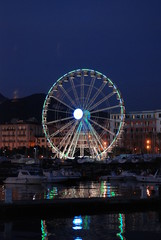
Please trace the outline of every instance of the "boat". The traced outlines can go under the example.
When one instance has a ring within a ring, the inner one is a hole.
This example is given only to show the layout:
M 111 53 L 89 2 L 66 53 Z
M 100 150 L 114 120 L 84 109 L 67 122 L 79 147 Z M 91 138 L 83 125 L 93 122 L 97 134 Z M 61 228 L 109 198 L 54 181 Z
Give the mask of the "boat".
M 104 162 L 102 163 L 108 164 L 112 163 L 112 159 L 111 158 L 107 158 L 101 161 Z M 100 162 L 99 160 L 98 162 Z
M 100 176 L 99 179 L 100 181 L 104 180 L 102 181 L 115 180 L 123 180 L 124 176 L 121 175 L 123 174 L 116 174 L 115 172 L 111 172 L 111 174 L 107 175 Z
M 11 162 L 10 161 L 7 157 L 3 156 L 0 156 L 0 164 L 7 163 Z
M 124 163 L 128 160 L 125 158 L 121 158 L 123 159 L 119 159 L 118 162 L 120 163 Z
M 157 183 L 161 183 L 161 174 L 160 170 L 158 170 L 154 173 L 156 174 L 142 175 L 138 175 L 136 176 L 136 180 L 140 182 L 144 182 Z
M 54 171 L 50 170 L 43 170 L 43 174 L 46 178 L 46 181 L 44 182 L 49 183 L 53 183 L 64 182 L 68 180 L 68 177 L 63 175 L 61 171 L 59 170 L 52 170 Z
M 132 158 L 131 162 L 134 163 L 138 163 L 139 162 L 139 158 Z
M 123 172 L 119 175 L 121 175 L 123 180 L 127 181 L 132 180 L 136 180 L 136 174 L 132 172 L 128 171 L 121 171 Z
M 117 156 L 116 155 L 113 159 L 113 162 L 116 163 L 125 163 L 127 161 L 128 155 L 129 154 L 122 154 Z
M 17 176 L 7 177 L 3 182 L 6 184 L 40 184 L 46 180 L 46 177 L 42 175 L 37 174 L 39 173 L 34 173 L 27 170 L 24 170 L 20 169 L 19 171 L 18 169 L 18 173 Z
M 61 169 L 61 171 L 62 175 L 68 178 L 68 180 L 75 180 L 80 179 L 82 175 L 79 171 L 75 171 L 70 169 L 66 170 L 65 169 Z
M 21 154 L 16 154 L 11 157 L 10 158 L 11 163 L 24 164 L 34 164 L 35 163 L 35 159 L 28 157 L 25 156 Z
M 85 157 L 81 157 L 77 159 L 77 163 L 81 164 L 84 163 L 93 163 L 95 160 L 89 156 L 83 156 Z
M 99 180 L 105 180 L 103 181 L 114 180 L 119 180 L 123 181 L 136 180 L 136 174 L 132 172 L 128 171 L 123 171 L 119 174 L 116 174 L 113 170 L 110 174 L 106 175 L 100 177 Z

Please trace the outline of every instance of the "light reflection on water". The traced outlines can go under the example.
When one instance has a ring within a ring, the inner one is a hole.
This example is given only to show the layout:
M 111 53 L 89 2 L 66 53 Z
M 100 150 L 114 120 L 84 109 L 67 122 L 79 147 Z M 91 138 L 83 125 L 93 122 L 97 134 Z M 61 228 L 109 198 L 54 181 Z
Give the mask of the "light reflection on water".
M 161 212 L 145 212 L 143 213 L 133 213 L 125 214 L 121 213 L 90 216 L 76 216 L 72 218 L 36 219 L 28 219 L 9 221 L 0 221 L 0 239 L 40 239 L 44 240 L 57 239 L 65 239 L 83 240 L 90 239 L 94 240 L 98 239 L 117 240 L 135 240 L 150 239 L 157 240 L 161 238 Z M 82 182 L 70 184 L 34 185 L 22 185 L 24 186 L 16 185 L 5 185 L 0 186 L 0 199 L 5 201 L 8 197 L 12 197 L 12 200 L 44 199 L 69 198 L 74 198 L 82 197 L 90 198 L 94 197 L 113 198 L 121 197 L 124 198 L 147 198 L 160 195 L 160 185 L 154 184 L 139 184 L 132 182 L 127 183 L 111 182 L 101 181 L 103 182 Z
M 11 198 L 11 200 L 34 200 L 49 199 L 47 200 L 58 198 L 91 198 L 95 197 L 112 198 L 122 197 L 123 198 L 146 198 L 158 196 L 160 191 L 161 185 L 153 184 L 141 184 L 134 182 L 129 182 L 125 183 L 119 182 L 105 182 L 107 181 L 95 182 L 90 181 L 88 182 L 79 182 L 70 184 L 66 184 L 32 185 L 13 185 L 15 184 L 0 185 L 0 201 L 4 201 L 7 199 Z
M 156 240 L 161 239 L 161 212 L 142 212 L 138 213 L 131 213 L 125 214 L 121 213 L 87 216 L 78 216 L 66 218 L 40 219 L 24 219 L 8 221 L 0 221 L 0 239 L 4 240 L 7 239 L 40 239 L 45 240 L 60 239 L 64 240 L 69 239 L 79 240 L 78 239 L 86 240 L 90 239 L 95 240 L 101 239 L 102 240 L 106 239 L 109 240 L 144 240 L 142 239 L 151 240 L 151 239 Z
M 73 232 L 74 237 L 76 235 L 82 234 L 80 230 L 90 230 L 90 226 L 91 218 L 90 216 L 76 216 L 73 218 L 72 225 L 72 229 L 76 231 L 75 232 Z M 126 240 L 126 239 L 123 235 L 125 231 L 125 215 L 120 213 L 118 214 L 110 215 L 110 219 L 112 215 L 113 220 L 114 219 L 113 223 L 115 222 L 117 225 L 117 220 L 116 216 L 118 216 L 118 231 L 117 229 L 115 230 L 119 232 L 117 234 L 116 232 L 116 237 L 117 237 L 122 240 Z M 41 232 L 42 240 L 47 240 L 49 235 L 51 236 L 52 234 L 48 232 L 47 227 L 46 221 L 45 220 L 41 220 Z M 77 236 L 73 239 L 75 240 L 79 240 L 84 238 Z M 116 218 L 116 223 L 115 221 Z M 77 234 L 76 233 L 77 230 Z M 109 226 L 110 228 L 110 225 Z

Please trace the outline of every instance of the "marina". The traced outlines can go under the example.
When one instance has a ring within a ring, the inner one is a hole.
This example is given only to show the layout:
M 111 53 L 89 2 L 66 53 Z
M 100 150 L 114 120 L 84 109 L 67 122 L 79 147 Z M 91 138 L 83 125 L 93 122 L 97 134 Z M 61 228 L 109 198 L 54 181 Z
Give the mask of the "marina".
M 60 159 L 42 159 L 26 164 L 26 161 L 22 162 L 12 162 L 9 158 L 0 164 L 0 236 L 2 240 L 27 237 L 45 240 L 50 239 L 64 239 L 68 238 L 86 240 L 91 236 L 94 240 L 107 238 L 107 231 L 102 230 L 104 225 L 108 231 L 109 240 L 118 239 L 124 240 L 133 239 L 134 234 L 136 238 L 141 240 L 143 236 L 150 240 L 153 234 L 153 239 L 158 239 L 161 233 L 161 185 L 160 181 L 154 181 L 160 172 L 160 155 L 149 155 L 144 160 L 142 156 L 132 154 L 130 155 L 122 155 L 114 159 L 110 158 L 101 162 L 86 158 L 79 160 L 78 158 L 67 161 L 63 161 Z M 24 178 L 20 177 L 16 182 L 8 181 L 7 184 L 7 179 L 15 180 L 18 173 L 24 173 Z M 32 179 L 32 182 L 26 181 L 28 172 L 28 178 Z M 150 219 L 154 224 L 149 227 Z M 36 183 L 32 175 L 37 178 Z M 96 228 L 97 223 L 97 235 L 95 235 Z M 146 177 L 144 182 L 141 177 Z M 137 222 L 141 223 L 138 226 Z M 130 230 L 133 229 L 134 233 Z
M 1 206 L 0 211 L 2 216 L 13 215 L 17 212 L 17 208 L 24 210 L 18 212 L 29 213 L 36 217 L 37 212 L 44 214 L 44 212 L 48 215 L 54 211 L 55 215 L 63 214 L 67 213 L 67 215 L 74 214 L 78 214 L 77 210 L 80 210 L 79 214 L 84 214 L 87 212 L 100 214 L 107 211 L 117 211 L 120 209 L 130 211 L 152 209 L 150 210 L 160 209 L 161 195 L 161 183 L 152 181 L 143 181 L 138 180 L 138 176 L 126 171 L 122 171 L 120 175 L 110 175 L 99 177 L 98 180 L 94 180 L 85 178 L 81 178 L 69 179 L 63 175 L 63 179 L 56 178 L 56 180 L 48 179 L 47 176 L 41 176 L 41 179 L 31 182 L 22 179 L 18 184 L 11 181 L 3 181 L 0 186 L 0 194 L 1 198 L 0 200 Z M 64 169 L 61 171 L 52 171 L 55 172 L 65 172 Z M 10 177 L 9 179 L 15 179 L 15 177 Z M 44 209 L 44 211 L 40 210 Z
M 127 181 L 118 180 L 102 181 L 86 181 L 75 180 L 71 182 L 47 183 L 33 185 L 29 184 L 0 184 L 0 237 L 2 240 L 9 239 L 26 238 L 43 239 L 77 239 L 85 240 L 91 238 L 95 240 L 100 239 L 106 239 L 108 230 L 108 237 L 110 240 L 115 239 L 137 239 L 142 240 L 146 235 L 146 239 L 158 239 L 161 233 L 161 185 L 157 183 L 143 183 L 131 180 Z

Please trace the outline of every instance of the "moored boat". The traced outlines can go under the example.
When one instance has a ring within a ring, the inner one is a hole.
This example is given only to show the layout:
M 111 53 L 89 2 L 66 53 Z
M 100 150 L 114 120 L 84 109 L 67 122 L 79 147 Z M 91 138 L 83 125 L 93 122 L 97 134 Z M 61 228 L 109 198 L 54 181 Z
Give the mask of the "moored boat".
M 18 172 L 17 176 L 7 177 L 3 182 L 6 184 L 40 184 L 46 180 L 46 177 L 36 174 L 34 174 L 28 171 L 29 170 L 24 170 L 20 169 Z
M 68 180 L 68 177 L 63 175 L 61 171 L 59 170 L 52 170 L 54 171 L 50 170 L 43 170 L 43 174 L 46 178 L 46 181 L 44 182 L 49 183 L 54 183 L 63 182 Z
M 111 174 L 100 176 L 99 179 L 100 180 L 106 181 L 111 180 L 123 180 L 123 176 L 121 174 L 117 174 L 114 172 L 109 173 Z
M 79 171 L 75 171 L 70 169 L 68 170 L 62 169 L 61 172 L 63 175 L 64 176 L 68 178 L 68 180 L 75 180 L 80 179 L 82 175 Z
M 153 176 L 152 174 L 146 175 L 140 175 L 136 176 L 136 180 L 140 182 L 146 182 L 157 183 L 161 183 L 161 174 L 159 170 L 157 170 Z
M 10 158 L 11 163 L 20 164 L 34 164 L 35 163 L 35 159 L 31 158 L 32 157 L 27 157 L 21 154 L 16 154 L 11 157 Z

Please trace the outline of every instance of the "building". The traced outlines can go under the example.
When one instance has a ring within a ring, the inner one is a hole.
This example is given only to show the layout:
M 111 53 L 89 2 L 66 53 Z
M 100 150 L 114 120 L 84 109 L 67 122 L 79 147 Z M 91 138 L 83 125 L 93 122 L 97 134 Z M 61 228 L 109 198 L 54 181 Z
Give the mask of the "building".
M 124 133 L 123 133 L 121 141 L 119 143 L 119 147 L 123 147 L 124 148 L 128 151 L 135 153 L 157 153 L 161 152 L 161 110 L 156 110 L 152 111 L 139 111 L 126 113 L 125 120 Z M 114 133 L 115 132 L 117 127 L 117 122 L 113 122 L 113 124 L 111 124 L 111 129 Z M 118 120 L 119 116 L 114 114 L 110 118 Z
M 121 138 L 117 146 L 121 147 L 125 152 L 140 153 L 161 153 L 161 110 L 156 110 L 152 111 L 139 111 L 126 113 L 125 119 L 124 130 Z M 47 140 L 42 130 L 42 125 L 37 123 L 36 121 L 22 121 L 14 121 L 10 123 L 2 124 L 0 126 L 0 149 L 6 148 L 10 150 L 16 149 L 24 147 L 28 148 L 37 146 L 43 148 L 48 148 Z M 110 129 L 110 131 L 116 134 L 120 123 L 120 115 L 116 114 L 110 114 L 110 126 L 105 126 Z M 61 138 L 58 136 L 54 137 L 53 141 L 56 146 L 59 144 Z M 104 143 L 112 142 L 114 136 L 110 134 L 110 138 L 104 139 Z
M 42 131 L 42 126 L 39 124 L 35 122 L 27 122 L 21 121 L 17 121 L 13 123 L 0 124 L 0 148 L 6 148 L 10 150 L 12 150 L 15 148 L 20 148 L 24 147 L 28 148 L 33 147 L 37 145 L 46 147 L 46 141 Z M 41 142 L 40 140 L 41 138 Z

